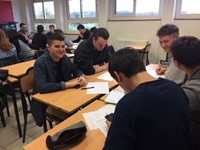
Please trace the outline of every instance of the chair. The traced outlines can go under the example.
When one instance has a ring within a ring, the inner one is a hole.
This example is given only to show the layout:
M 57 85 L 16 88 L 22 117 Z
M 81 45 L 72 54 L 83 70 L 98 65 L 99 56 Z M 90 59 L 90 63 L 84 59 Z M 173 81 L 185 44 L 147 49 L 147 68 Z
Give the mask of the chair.
M 5 107 L 4 102 L 3 104 L 3 99 L 0 99 L 0 115 L 1 121 L 3 125 L 4 128 L 6 125 L 5 119 L 4 115 L 3 110 Z
M 29 106 L 31 103 L 31 99 L 30 95 L 31 96 L 34 83 L 34 70 L 32 66 L 31 68 L 27 69 L 26 74 L 21 77 L 19 83 L 20 81 L 20 89 L 22 101 L 22 105 L 24 118 L 24 124 L 23 133 L 23 137 L 22 141 L 24 144 L 25 140 L 26 133 L 27 117 L 28 113 L 30 113 L 30 109 L 29 111 L 26 97 L 28 98 Z
M 138 52 L 140 55 L 142 60 L 143 60 L 145 55 L 146 55 L 146 62 L 145 62 L 147 66 L 149 63 L 148 55 L 151 45 L 151 43 L 148 43 L 145 47 L 144 49 L 138 51 Z

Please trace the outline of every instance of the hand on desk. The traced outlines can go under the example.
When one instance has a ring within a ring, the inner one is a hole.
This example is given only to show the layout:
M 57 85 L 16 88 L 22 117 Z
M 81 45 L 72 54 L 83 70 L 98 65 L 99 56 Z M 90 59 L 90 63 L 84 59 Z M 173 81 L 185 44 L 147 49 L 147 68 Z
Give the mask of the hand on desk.
M 156 69 L 156 73 L 159 75 L 161 75 L 165 74 L 166 70 L 166 68 L 159 67 Z
M 87 84 L 87 82 L 84 76 L 81 76 L 79 77 L 69 81 L 65 82 L 65 88 L 71 88 L 76 86 L 77 85 L 83 86 Z

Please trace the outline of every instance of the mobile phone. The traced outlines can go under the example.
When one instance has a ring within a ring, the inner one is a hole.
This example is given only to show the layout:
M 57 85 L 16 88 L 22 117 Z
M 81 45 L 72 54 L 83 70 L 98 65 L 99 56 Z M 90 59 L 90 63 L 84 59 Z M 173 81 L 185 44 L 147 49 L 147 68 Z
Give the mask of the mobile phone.
M 112 122 L 112 119 L 114 114 L 112 113 L 109 114 L 104 117 L 109 121 Z

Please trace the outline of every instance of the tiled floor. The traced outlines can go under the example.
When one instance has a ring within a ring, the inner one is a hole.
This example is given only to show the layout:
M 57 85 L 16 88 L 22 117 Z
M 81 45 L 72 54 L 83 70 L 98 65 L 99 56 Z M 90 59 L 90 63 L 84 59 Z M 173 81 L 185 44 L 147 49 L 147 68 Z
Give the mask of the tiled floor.
M 27 131 L 26 135 L 26 139 L 25 143 L 22 143 L 22 138 L 19 137 L 18 132 L 15 116 L 14 110 L 13 108 L 13 104 L 10 98 L 8 97 L 10 113 L 11 117 L 8 117 L 7 114 L 6 110 L 4 108 L 4 114 L 6 121 L 6 127 L 3 127 L 1 121 L 0 124 L 0 150 L 22 150 L 24 145 L 28 144 L 30 142 L 38 137 L 42 134 L 43 134 L 43 128 L 41 127 L 36 126 L 31 114 L 28 115 Z M 21 101 L 19 97 L 18 95 L 18 99 L 17 101 L 20 119 L 21 127 L 23 130 L 23 125 L 24 121 L 23 116 L 21 105 Z

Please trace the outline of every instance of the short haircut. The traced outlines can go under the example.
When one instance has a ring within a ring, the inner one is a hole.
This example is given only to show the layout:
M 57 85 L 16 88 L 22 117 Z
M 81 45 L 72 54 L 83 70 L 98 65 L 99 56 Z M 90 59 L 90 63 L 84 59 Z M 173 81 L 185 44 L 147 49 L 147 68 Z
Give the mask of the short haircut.
M 103 39 L 108 40 L 108 39 L 110 35 L 107 29 L 105 28 L 99 28 L 97 29 L 93 32 L 93 33 L 90 38 L 91 40 L 94 36 L 96 40 L 97 39 L 99 38 L 97 37 L 102 37 Z
M 85 29 L 85 26 L 81 24 L 80 23 L 77 27 L 77 30 L 81 29 Z
M 23 25 L 27 25 L 24 23 L 20 23 L 20 29 Z
M 51 45 L 53 41 L 57 40 L 60 41 L 64 41 L 64 37 L 60 34 L 56 33 L 54 34 L 52 34 L 48 36 L 47 40 L 47 44 L 50 45 Z
M 156 35 L 158 36 L 158 37 L 167 35 L 171 35 L 176 33 L 179 34 L 179 29 L 176 25 L 172 24 L 166 24 L 161 27 L 160 26 L 160 30 L 159 28 Z
M 97 27 L 94 26 L 94 28 L 93 26 L 90 30 L 91 33 L 95 33 L 93 32 L 97 30 Z
M 200 64 L 200 40 L 197 38 L 193 36 L 184 36 L 179 38 L 173 42 L 170 48 L 171 54 L 172 52 L 173 59 L 177 61 L 181 64 L 188 68 L 193 68 Z
M 49 28 L 53 27 L 54 28 L 56 27 L 53 25 L 49 25 Z
M 40 33 L 44 32 L 44 28 L 43 25 L 38 25 L 37 28 L 38 33 Z
M 141 72 L 146 71 L 146 69 L 142 60 L 139 55 L 137 51 L 136 52 L 133 48 L 127 47 L 125 47 L 114 53 L 112 55 L 109 61 L 109 65 L 108 70 L 112 77 L 116 80 L 117 80 L 116 75 L 115 77 L 114 71 L 123 73 L 125 76 L 129 78 Z

